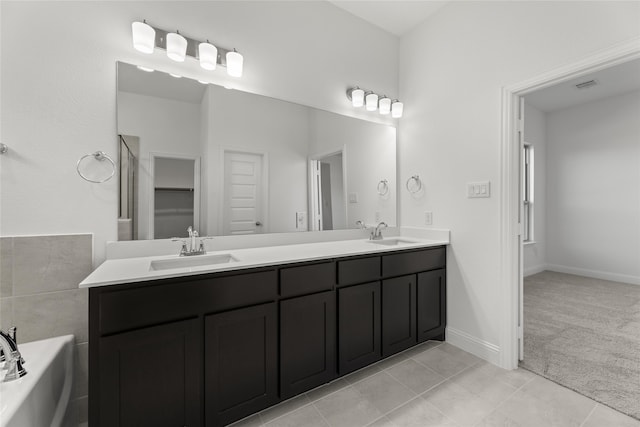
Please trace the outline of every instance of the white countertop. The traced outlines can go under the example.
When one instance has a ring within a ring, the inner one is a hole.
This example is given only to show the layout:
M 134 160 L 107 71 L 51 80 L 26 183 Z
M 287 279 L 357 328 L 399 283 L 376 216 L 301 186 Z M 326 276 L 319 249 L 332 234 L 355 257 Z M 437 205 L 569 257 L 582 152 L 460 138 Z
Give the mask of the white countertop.
M 346 240 L 249 248 L 210 251 L 205 255 L 200 255 L 189 257 L 181 257 L 177 255 L 152 256 L 115 259 L 108 259 L 80 283 L 79 287 L 84 288 L 154 280 L 216 272 L 229 271 L 323 259 L 365 254 L 372 254 L 427 247 L 440 246 L 449 244 L 449 239 L 429 239 L 401 236 L 403 237 L 391 237 L 384 240 L 402 239 L 400 244 L 391 246 L 374 243 L 366 239 Z M 228 254 L 238 261 L 233 262 L 157 270 L 151 269 L 151 262 L 176 259 L 185 260 Z

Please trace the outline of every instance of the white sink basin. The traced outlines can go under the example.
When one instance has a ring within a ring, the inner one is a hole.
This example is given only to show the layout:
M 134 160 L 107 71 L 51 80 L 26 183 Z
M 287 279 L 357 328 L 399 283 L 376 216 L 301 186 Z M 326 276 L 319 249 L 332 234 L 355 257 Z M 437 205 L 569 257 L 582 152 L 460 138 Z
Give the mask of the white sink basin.
M 214 255 L 196 255 L 188 257 L 182 257 L 150 261 L 150 270 L 162 270 L 184 268 L 197 267 L 237 262 L 238 260 L 230 254 L 218 254 Z
M 27 371 L 27 375 L 15 380 L 0 383 L 0 427 L 61 426 L 66 414 L 73 382 L 73 335 L 67 335 L 43 340 L 20 344 L 18 348 L 25 361 L 24 367 Z M 4 377 L 6 371 L 0 369 L 0 378 Z
M 386 239 L 378 240 L 368 240 L 369 243 L 388 246 L 395 246 L 411 244 L 417 243 L 415 241 L 399 238 L 384 238 Z

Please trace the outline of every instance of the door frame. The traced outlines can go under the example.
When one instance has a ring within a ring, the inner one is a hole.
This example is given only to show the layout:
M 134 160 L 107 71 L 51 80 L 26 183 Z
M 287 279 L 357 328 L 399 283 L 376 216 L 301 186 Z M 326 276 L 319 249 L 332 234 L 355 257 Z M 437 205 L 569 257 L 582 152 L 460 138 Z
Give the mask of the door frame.
M 307 165 L 308 163 L 308 217 L 309 231 L 323 231 L 316 227 L 316 223 L 315 221 L 318 215 L 320 216 L 320 223 L 322 222 L 321 217 L 322 217 L 321 206 L 319 212 L 315 211 L 317 199 L 320 189 L 315 187 L 314 182 L 314 163 L 324 158 L 339 154 L 342 155 L 343 192 L 343 202 L 345 219 L 348 228 L 348 206 L 347 183 L 347 147 L 345 143 L 340 149 L 335 149 L 310 155 L 309 155 Z
M 269 163 L 268 152 L 224 146 L 220 147 L 218 175 L 219 191 L 221 203 L 218 204 L 218 221 L 217 228 L 219 235 L 223 235 L 224 225 L 224 208 L 223 204 L 225 199 L 225 157 L 226 153 L 234 153 L 262 156 L 262 169 L 261 184 L 262 198 L 261 202 L 262 216 L 262 230 L 261 234 L 269 233 L 270 222 L 269 211 Z
M 640 58 L 640 37 L 636 37 L 602 50 L 569 64 L 531 78 L 502 88 L 501 158 L 500 189 L 500 277 L 502 301 L 500 343 L 500 366 L 507 369 L 514 369 L 518 367 L 518 340 L 520 308 L 519 299 L 519 283 L 523 273 L 519 267 L 519 253 L 522 249 L 522 225 L 519 220 L 522 202 L 520 198 L 520 153 L 518 135 L 520 129 L 519 116 L 520 98 L 527 94 L 574 78 Z
M 171 153 L 155 152 L 149 152 L 149 158 L 150 162 L 149 169 L 150 180 L 149 185 L 149 223 L 148 227 L 150 239 L 154 239 L 155 229 L 155 159 L 160 158 L 181 159 L 194 161 L 194 222 L 193 226 L 195 230 L 200 230 L 201 187 L 201 181 L 200 177 L 201 167 L 201 156 L 195 156 Z M 180 238 L 185 236 L 176 236 Z

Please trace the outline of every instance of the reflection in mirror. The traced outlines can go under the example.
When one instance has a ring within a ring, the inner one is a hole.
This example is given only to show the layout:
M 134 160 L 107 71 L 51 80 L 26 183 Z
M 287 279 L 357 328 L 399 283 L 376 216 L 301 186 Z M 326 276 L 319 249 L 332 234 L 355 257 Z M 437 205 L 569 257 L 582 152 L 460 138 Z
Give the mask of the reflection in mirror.
M 117 124 L 121 148 L 119 240 L 185 237 L 187 227 L 192 226 L 203 236 L 266 233 L 357 228 L 356 221 L 396 223 L 396 130 L 390 126 L 352 118 L 276 99 L 202 83 L 186 78 L 176 78 L 161 72 L 147 73 L 132 65 L 118 62 Z M 382 180 L 388 180 L 390 192 L 379 194 L 376 186 Z

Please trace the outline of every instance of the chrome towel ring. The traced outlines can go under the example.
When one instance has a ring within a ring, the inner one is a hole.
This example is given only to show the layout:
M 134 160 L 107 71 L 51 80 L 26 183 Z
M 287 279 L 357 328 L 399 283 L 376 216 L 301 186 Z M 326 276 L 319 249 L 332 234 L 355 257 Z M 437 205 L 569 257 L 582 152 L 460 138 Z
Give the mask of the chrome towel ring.
M 387 194 L 389 191 L 388 181 L 383 179 L 383 180 L 380 181 L 377 186 L 377 193 L 382 196 Z
M 78 161 L 76 167 L 78 175 L 87 181 L 94 183 L 103 183 L 109 180 L 115 175 L 116 167 L 115 163 L 112 158 L 102 151 L 95 151 L 97 152 L 87 154 L 81 157 Z M 96 160 L 101 161 L 107 160 L 111 165 L 111 174 L 107 177 L 101 180 L 96 180 L 89 178 L 83 174 L 80 170 L 80 166 L 84 158 L 92 157 Z
M 419 177 L 419 175 L 413 175 L 407 180 L 406 185 L 407 190 L 412 194 L 415 194 L 419 192 L 422 188 L 422 182 Z M 411 183 L 414 182 L 413 186 Z

